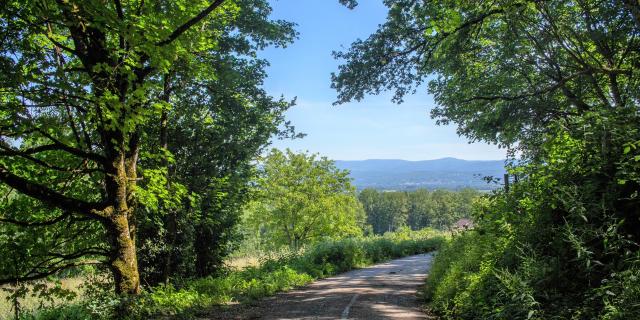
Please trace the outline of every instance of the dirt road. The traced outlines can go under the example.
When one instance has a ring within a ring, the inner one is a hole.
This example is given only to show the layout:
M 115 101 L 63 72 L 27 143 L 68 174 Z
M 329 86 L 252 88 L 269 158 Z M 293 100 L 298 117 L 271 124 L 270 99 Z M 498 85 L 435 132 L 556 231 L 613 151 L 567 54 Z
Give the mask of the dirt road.
M 333 277 L 318 281 L 305 287 L 267 298 L 250 307 L 240 306 L 217 312 L 213 315 L 213 319 L 428 319 L 419 307 L 421 303 L 416 296 L 418 288 L 423 284 L 432 259 L 432 254 L 423 254 L 395 260 L 367 268 L 356 270 Z

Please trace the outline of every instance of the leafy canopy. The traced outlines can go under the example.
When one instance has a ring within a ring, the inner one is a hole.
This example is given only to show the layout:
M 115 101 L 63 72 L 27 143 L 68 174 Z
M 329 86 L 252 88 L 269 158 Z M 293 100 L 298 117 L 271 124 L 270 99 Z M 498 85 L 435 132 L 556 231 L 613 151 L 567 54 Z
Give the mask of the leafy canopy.
M 333 76 L 333 86 L 338 92 L 338 103 L 362 99 L 365 94 L 376 94 L 384 90 L 394 90 L 394 101 L 401 102 L 404 96 L 413 92 L 423 83 L 428 82 L 428 89 L 435 97 L 436 105 L 431 114 L 440 124 L 456 123 L 459 133 L 471 139 L 511 145 L 517 142 L 525 144 L 535 143 L 551 122 L 582 114 L 598 108 L 632 108 L 640 92 L 639 57 L 639 5 L 631 1 L 528 1 L 524 0 L 474 1 L 444 0 L 440 1 L 386 0 L 389 11 L 387 21 L 367 39 L 355 41 L 348 51 L 335 53 L 336 57 L 344 62 Z
M 257 185 L 257 198 L 249 207 L 249 223 L 254 226 L 273 247 L 288 245 L 293 249 L 299 249 L 302 245 L 312 243 L 325 238 L 335 238 L 362 234 L 361 228 L 364 218 L 364 213 L 355 193 L 355 188 L 351 185 L 348 172 L 337 169 L 332 161 L 314 154 L 301 153 L 297 154 L 289 150 L 283 152 L 273 148 L 261 163 L 261 177 Z
M 2 243 L 16 243 L 0 249 L 16 259 L 15 263 L 0 263 L 3 272 L 0 282 L 39 278 L 79 264 L 99 262 L 108 264 L 114 273 L 119 292 L 138 293 L 139 288 L 135 242 L 137 222 L 145 220 L 139 213 L 139 203 L 150 212 L 162 212 L 158 207 L 177 209 L 194 189 L 179 182 L 168 186 L 167 164 L 176 161 L 163 143 L 156 143 L 160 131 L 167 130 L 168 113 L 186 115 L 191 105 L 175 103 L 180 95 L 194 94 L 201 109 L 192 111 L 194 127 L 229 126 L 229 122 L 214 122 L 215 109 L 223 105 L 262 111 L 244 113 L 251 120 L 234 127 L 236 131 L 257 129 L 254 142 L 241 153 L 241 163 L 257 151 L 255 144 L 266 143 L 264 136 L 272 134 L 283 119 L 281 111 L 290 105 L 283 101 L 275 101 L 258 88 L 262 83 L 266 62 L 256 58 L 256 52 L 268 45 L 284 46 L 296 36 L 292 23 L 268 19 L 272 8 L 263 0 L 213 1 L 5 1 L 0 9 L 0 102 L 0 188 L 3 192 L 0 232 Z

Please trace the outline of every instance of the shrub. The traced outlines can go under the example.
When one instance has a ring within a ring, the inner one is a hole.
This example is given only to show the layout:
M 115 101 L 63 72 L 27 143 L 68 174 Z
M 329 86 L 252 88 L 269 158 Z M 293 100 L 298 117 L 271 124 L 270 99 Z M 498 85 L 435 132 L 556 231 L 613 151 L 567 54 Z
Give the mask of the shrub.
M 321 242 L 298 253 L 282 252 L 265 260 L 257 267 L 250 267 L 237 271 L 229 271 L 222 275 L 184 281 L 179 287 L 171 284 L 156 286 L 133 301 L 128 301 L 130 318 L 143 319 L 161 316 L 176 316 L 188 318 L 195 315 L 197 310 L 234 301 L 247 302 L 310 283 L 315 279 L 325 277 L 378 262 L 413 254 L 428 252 L 437 249 L 445 239 L 440 232 L 427 231 L 404 231 L 400 234 L 391 233 L 381 236 L 358 238 L 351 238 Z M 53 309 L 31 314 L 26 319 L 40 320 L 55 319 L 108 319 L 114 316 L 114 311 L 122 302 L 118 301 L 113 294 L 103 292 L 103 295 L 92 295 L 91 300 L 79 304 Z M 94 308 L 102 304 L 108 307 Z
M 622 150 L 620 140 L 627 141 L 628 137 L 617 136 L 623 131 L 585 131 L 584 136 L 574 137 L 560 131 L 547 142 L 541 152 L 546 162 L 524 164 L 515 169 L 524 179 L 512 186 L 509 192 L 497 192 L 478 201 L 474 212 L 476 229 L 455 237 L 441 249 L 434 262 L 426 288 L 426 296 L 433 310 L 448 319 L 640 319 L 640 252 L 640 238 L 638 218 L 638 187 L 630 182 L 637 183 L 639 155 L 627 155 L 638 148 L 632 147 Z M 595 154 L 590 151 L 602 147 L 602 141 L 611 141 L 611 149 Z M 621 121 L 594 117 L 591 122 Z M 636 134 L 637 130 L 635 126 L 623 132 Z

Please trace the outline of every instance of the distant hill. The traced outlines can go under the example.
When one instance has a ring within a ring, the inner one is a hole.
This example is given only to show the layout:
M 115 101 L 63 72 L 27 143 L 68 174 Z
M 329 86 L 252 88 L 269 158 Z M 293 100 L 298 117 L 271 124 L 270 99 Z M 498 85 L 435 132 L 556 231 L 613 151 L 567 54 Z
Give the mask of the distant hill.
M 501 179 L 505 172 L 503 160 L 477 161 L 464 160 L 453 158 L 444 158 L 435 160 L 413 161 L 388 159 L 379 159 L 348 161 L 340 160 L 336 161 L 336 167 L 350 171 L 355 185 L 358 189 L 371 188 L 382 190 L 412 190 L 420 188 L 435 189 L 457 189 L 468 187 L 483 190 L 495 189 L 500 186 L 496 184 L 488 184 L 482 177 L 491 176 Z

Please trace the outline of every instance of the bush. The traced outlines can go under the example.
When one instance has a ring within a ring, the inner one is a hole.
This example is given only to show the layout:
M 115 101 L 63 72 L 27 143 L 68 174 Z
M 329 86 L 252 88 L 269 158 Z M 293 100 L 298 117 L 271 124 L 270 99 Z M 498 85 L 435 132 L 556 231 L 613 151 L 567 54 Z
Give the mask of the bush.
M 67 305 L 69 306 L 64 306 L 41 310 L 36 313 L 27 315 L 21 316 L 21 319 L 30 320 L 57 320 L 61 319 L 68 320 L 84 320 L 93 319 L 94 315 L 81 305 Z
M 406 230 L 398 233 L 389 233 L 382 236 L 336 240 L 319 243 L 299 253 L 284 252 L 262 262 L 259 267 L 248 267 L 239 271 L 229 271 L 225 274 L 217 277 L 208 277 L 186 281 L 178 287 L 172 284 L 156 286 L 133 301 L 128 301 L 130 318 L 143 319 L 161 316 L 176 316 L 188 318 L 195 315 L 197 310 L 234 301 L 245 303 L 283 291 L 310 283 L 314 280 L 386 260 L 436 250 L 445 239 L 440 232 L 431 230 L 415 231 Z M 113 294 L 105 293 L 101 296 L 93 295 L 89 301 L 74 305 L 51 309 L 25 316 L 28 320 L 69 319 L 108 319 L 113 317 L 116 308 L 123 303 L 116 300 Z M 101 304 L 109 307 L 96 309 Z
M 476 229 L 455 237 L 441 249 L 434 262 L 426 288 L 426 296 L 433 310 L 448 319 L 640 319 L 640 231 L 638 186 L 640 167 L 640 149 L 623 141 L 638 141 L 637 123 L 621 131 L 587 130 L 592 123 L 604 123 L 603 128 L 610 128 L 626 121 L 614 118 L 602 118 L 592 115 L 582 123 L 586 131 L 577 137 L 561 130 L 556 131 L 544 145 L 539 156 L 546 161 L 523 164 L 513 170 L 526 178 L 513 185 L 509 192 L 497 192 L 477 202 L 474 214 Z M 602 150 L 598 154 L 591 150 Z M 604 150 L 603 141 L 608 143 Z
M 189 315 L 194 309 L 236 301 L 247 302 L 310 283 L 315 279 L 329 276 L 389 259 L 436 250 L 445 239 L 440 232 L 429 230 L 413 232 L 407 231 L 403 234 L 389 233 L 382 237 L 350 238 L 319 243 L 297 254 L 291 252 L 282 254 L 262 262 L 259 267 L 248 267 L 240 271 L 232 271 L 222 277 L 208 277 L 187 282 L 182 289 L 177 290 L 170 286 L 158 287 L 142 298 L 139 317 L 146 317 L 159 314 L 170 315 Z

